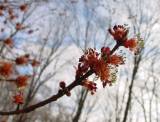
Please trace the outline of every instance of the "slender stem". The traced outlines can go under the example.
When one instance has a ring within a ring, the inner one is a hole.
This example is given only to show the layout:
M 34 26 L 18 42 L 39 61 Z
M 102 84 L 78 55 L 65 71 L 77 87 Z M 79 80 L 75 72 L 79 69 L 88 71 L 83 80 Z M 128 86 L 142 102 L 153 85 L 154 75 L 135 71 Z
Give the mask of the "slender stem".
M 15 79 L 0 79 L 0 81 L 11 82 L 15 82 L 17 80 Z
M 116 44 L 111 51 L 110 54 L 111 55 L 118 49 L 120 45 L 118 44 Z

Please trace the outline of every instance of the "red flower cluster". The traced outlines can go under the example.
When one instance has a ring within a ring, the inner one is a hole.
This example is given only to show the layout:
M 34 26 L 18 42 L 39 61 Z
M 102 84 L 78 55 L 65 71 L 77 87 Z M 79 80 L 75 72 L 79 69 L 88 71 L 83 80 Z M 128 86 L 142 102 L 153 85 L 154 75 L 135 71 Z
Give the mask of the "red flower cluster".
M 76 79 L 79 78 L 84 74 L 90 69 L 94 70 L 95 72 L 95 65 L 98 64 L 98 55 L 99 55 L 95 50 L 90 48 L 90 49 L 87 50 L 84 55 L 83 54 L 79 60 L 78 68 L 76 72 Z
M 30 58 L 29 54 L 27 54 L 17 57 L 15 61 L 17 65 L 25 65 L 29 63 L 33 66 L 31 67 L 36 67 L 40 65 L 40 62 L 34 59 L 30 59 Z
M 21 75 L 23 76 L 18 76 L 16 79 L 16 84 L 18 88 L 22 88 L 27 86 L 27 81 L 29 78 L 30 77 L 26 76 Z
M 112 56 L 108 57 L 107 63 L 114 65 L 117 65 L 124 64 L 124 58 L 122 56 L 114 54 L 115 55 L 110 55 Z
M 91 48 L 86 51 L 81 57 L 79 60 L 78 69 L 77 67 L 76 74 L 76 79 L 80 78 L 82 76 L 88 72 L 90 70 L 94 72 L 94 73 L 102 82 L 103 87 L 104 87 L 108 84 L 111 85 L 115 80 L 116 82 L 117 74 L 117 67 L 120 65 L 124 64 L 125 61 L 123 55 L 113 54 L 112 53 L 109 47 L 102 47 L 101 49 L 101 53 L 96 52 L 96 50 Z M 114 40 L 116 40 L 117 43 L 116 46 L 123 46 L 130 49 L 131 51 L 135 51 L 137 49 L 138 43 L 138 39 L 134 38 L 128 39 L 128 34 L 129 30 L 122 25 L 115 25 L 113 28 L 108 30 L 111 35 L 113 36 Z M 87 78 L 86 78 L 81 85 L 82 85 L 88 88 L 88 90 L 90 90 L 92 94 L 96 91 L 97 88 L 95 83 L 92 81 L 88 81 Z
M 138 38 L 132 38 L 128 39 L 127 35 L 129 31 L 125 26 L 121 25 L 115 25 L 112 30 L 110 27 L 108 30 L 111 35 L 113 36 L 114 40 L 116 40 L 116 41 L 119 46 L 123 46 L 136 53 L 138 52 L 139 48 L 143 47 L 142 46 L 141 44 L 143 43 L 143 40 Z
M 11 75 L 13 71 L 13 67 L 12 63 L 6 62 L 0 62 L 0 75 L 4 77 L 9 77 Z
M 17 65 L 24 65 L 28 63 L 29 59 L 29 55 L 27 54 L 16 58 L 15 62 L 16 62 Z
M 113 54 L 115 55 L 110 55 L 110 48 L 108 47 L 102 47 L 101 50 L 101 57 L 105 62 L 109 64 L 116 65 L 124 64 L 124 60 L 122 56 L 121 55 Z
M 142 42 L 143 44 L 142 40 L 138 40 L 137 38 L 132 38 L 130 39 L 126 41 L 125 40 L 124 46 L 127 48 L 129 48 L 129 50 L 134 52 L 135 54 L 138 53 L 139 49 L 143 46 L 139 44 Z
M 91 81 L 85 80 L 82 82 L 82 86 L 86 87 L 89 91 L 91 91 L 92 96 L 96 91 L 97 87 L 96 88 L 96 83 L 95 83 Z
M 111 84 L 113 80 L 112 72 L 111 71 L 113 68 L 114 66 L 115 68 L 119 65 L 124 64 L 124 60 L 122 56 L 116 54 L 112 55 L 110 53 L 110 48 L 108 47 L 102 47 L 101 50 L 101 55 L 99 55 L 96 51 L 92 49 L 88 49 L 85 53 L 84 56 L 83 54 L 79 60 L 78 68 L 76 72 L 76 78 L 79 78 L 86 73 L 88 72 L 86 71 L 92 70 L 95 74 L 102 82 L 103 87 L 104 87 L 108 84 Z M 96 91 L 97 88 L 94 82 L 90 81 L 88 81 L 87 79 L 83 81 L 82 85 L 88 88 L 88 90 L 90 90 L 92 94 Z
M 128 29 L 127 29 L 122 25 L 115 25 L 112 30 L 110 27 L 108 30 L 109 32 L 113 37 L 115 41 L 116 39 L 117 43 L 122 43 L 127 40 Z
M 14 43 L 12 39 L 13 38 L 6 38 L 8 39 L 4 40 L 4 44 L 10 47 L 13 47 Z
M 24 102 L 24 98 L 22 93 L 20 93 L 14 96 L 13 97 L 13 102 L 17 104 L 23 104 Z

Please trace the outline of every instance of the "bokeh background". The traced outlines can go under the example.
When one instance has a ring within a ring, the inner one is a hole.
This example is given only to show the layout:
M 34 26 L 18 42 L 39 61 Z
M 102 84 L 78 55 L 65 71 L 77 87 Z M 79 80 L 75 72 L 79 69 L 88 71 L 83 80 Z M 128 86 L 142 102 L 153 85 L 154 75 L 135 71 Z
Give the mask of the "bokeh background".
M 160 1 L 158 0 L 8 0 L 15 8 L 15 11 L 19 14 L 18 21 L 22 23 L 34 31 L 31 35 L 27 33 L 27 29 L 17 33 L 12 37 L 14 41 L 14 48 L 12 49 L 12 53 L 6 53 L 10 57 L 14 57 L 18 55 L 22 55 L 27 53 L 41 62 L 40 66 L 34 69 L 29 65 L 16 67 L 16 71 L 20 74 L 34 75 L 29 82 L 25 92 L 25 104 L 20 107 L 24 108 L 47 98 L 57 93 L 60 81 L 64 81 L 68 84 L 74 81 L 76 68 L 79 57 L 82 55 L 84 50 L 88 48 L 95 48 L 99 51 L 102 46 L 108 46 L 112 48 L 115 42 L 108 32 L 108 28 L 118 24 L 127 25 L 129 28 L 129 36 L 136 36 L 138 33 L 144 40 L 144 47 L 139 55 L 135 55 L 122 47 L 116 52 L 119 53 L 121 49 L 126 58 L 125 65 L 120 66 L 116 82 L 112 86 L 108 86 L 104 89 L 99 83 L 97 93 L 92 96 L 85 88 L 77 87 L 71 91 L 71 97 L 64 96 L 57 101 L 49 104 L 30 113 L 26 114 L 10 116 L 0 116 L 0 121 L 3 122 L 160 122 L 160 62 Z M 12 84 L 4 82 L 0 82 L 0 110 L 3 111 L 15 110 L 16 106 L 12 101 L 12 95 L 15 90 Z M 0 29 L 5 28 L 4 32 L 0 32 L 0 40 L 3 40 L 12 34 L 12 24 L 7 24 L 10 26 L 3 25 L 4 18 L 0 16 Z M 28 11 L 22 15 L 16 8 L 17 7 L 24 2 L 28 4 Z M 1 5 L 4 0 L 0 0 Z

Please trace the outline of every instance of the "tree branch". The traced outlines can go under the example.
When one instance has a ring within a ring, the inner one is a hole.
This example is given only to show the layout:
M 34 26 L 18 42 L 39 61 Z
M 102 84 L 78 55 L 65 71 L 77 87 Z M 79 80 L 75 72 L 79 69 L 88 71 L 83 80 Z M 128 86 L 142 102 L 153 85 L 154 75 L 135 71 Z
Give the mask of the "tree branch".
M 28 113 L 35 110 L 36 109 L 42 107 L 47 104 L 57 100 L 62 97 L 62 96 L 66 94 L 65 91 L 66 90 L 59 90 L 57 94 L 52 96 L 49 98 L 36 104 L 32 105 L 20 110 L 10 111 L 6 112 L 0 111 L 0 115 L 10 115 L 21 114 Z M 70 91 L 75 87 L 81 84 L 82 81 L 87 78 L 94 73 L 92 70 L 89 70 L 87 73 L 78 79 L 77 79 L 71 83 L 71 84 L 66 87 L 67 90 Z M 120 45 L 118 45 L 116 44 L 111 51 L 110 54 L 111 55 L 118 49 Z

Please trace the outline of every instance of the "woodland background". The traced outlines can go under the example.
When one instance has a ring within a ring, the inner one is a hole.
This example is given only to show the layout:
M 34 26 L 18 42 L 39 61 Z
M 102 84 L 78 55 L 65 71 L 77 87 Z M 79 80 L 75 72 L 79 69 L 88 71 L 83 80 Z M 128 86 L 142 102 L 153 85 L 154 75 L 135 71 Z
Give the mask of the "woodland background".
M 29 35 L 23 31 L 15 34 L 13 38 L 15 42 L 15 46 L 12 50 L 13 54 L 9 56 L 22 55 L 20 54 L 29 53 L 32 57 L 36 57 L 41 63 L 41 65 L 33 70 L 29 65 L 21 67 L 17 67 L 17 71 L 23 74 L 37 74 L 30 80 L 25 93 L 26 98 L 25 103 L 22 108 L 47 98 L 58 92 L 59 86 L 59 81 L 65 80 L 68 84 L 75 80 L 75 66 L 77 65 L 79 57 L 82 55 L 84 50 L 90 47 L 98 49 L 104 46 L 108 46 L 113 47 L 114 42 L 106 29 L 116 24 L 127 24 L 130 28 L 130 34 L 135 35 L 139 32 L 145 43 L 144 49 L 136 57 L 122 48 L 124 55 L 127 56 L 125 65 L 119 68 L 118 80 L 111 86 L 107 86 L 105 89 L 99 88 L 95 95 L 91 95 L 85 88 L 77 87 L 71 92 L 71 97 L 64 96 L 59 100 L 49 104 L 30 113 L 26 114 L 10 116 L 0 116 L 0 121 L 11 122 L 159 122 L 160 120 L 160 76 L 160 62 L 159 64 L 160 56 L 159 34 L 160 32 L 160 0 L 9 0 L 13 5 L 17 6 L 24 2 L 28 3 L 29 8 L 27 12 L 21 15 L 20 21 L 35 31 Z M 15 108 L 15 104 L 11 100 L 11 95 L 15 90 L 11 84 L 4 82 L 0 82 L 0 110 L 5 111 L 12 110 Z M 4 40 L 11 32 L 7 28 L 4 32 L 0 32 L 0 40 Z M 0 18 L 0 28 L 3 27 L 3 18 Z M 4 50 L 1 55 L 6 52 Z

